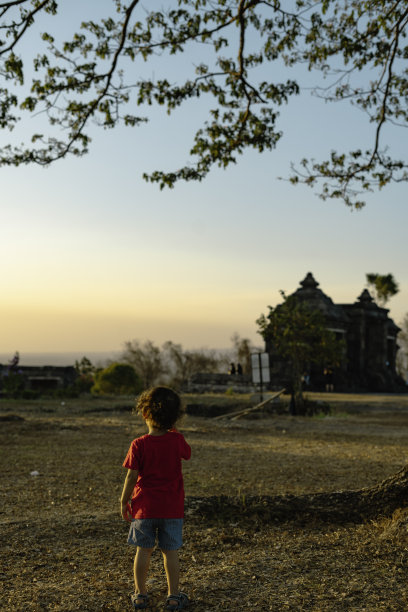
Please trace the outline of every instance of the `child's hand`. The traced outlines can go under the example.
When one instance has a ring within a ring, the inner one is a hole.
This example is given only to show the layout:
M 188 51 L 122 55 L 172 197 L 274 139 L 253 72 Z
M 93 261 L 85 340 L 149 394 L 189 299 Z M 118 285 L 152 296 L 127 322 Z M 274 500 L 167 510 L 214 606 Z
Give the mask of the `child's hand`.
M 124 520 L 130 523 L 131 523 L 132 519 L 132 516 L 130 504 L 128 502 L 125 504 L 121 502 L 121 515 Z

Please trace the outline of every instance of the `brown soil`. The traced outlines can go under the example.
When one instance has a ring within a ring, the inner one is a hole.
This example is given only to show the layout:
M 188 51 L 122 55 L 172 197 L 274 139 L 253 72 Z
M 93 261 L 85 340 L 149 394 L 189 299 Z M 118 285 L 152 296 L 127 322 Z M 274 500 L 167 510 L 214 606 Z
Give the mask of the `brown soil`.
M 121 465 L 131 440 L 145 431 L 141 422 L 122 406 L 89 402 L 8 402 L 0 401 L 1 496 L 0 519 L 1 525 L 0 610 L 90 610 L 130 610 L 133 550 L 126 544 L 127 527 L 119 515 L 119 498 L 124 476 Z M 384 517 L 367 524 L 348 525 L 263 522 L 243 517 L 216 516 L 203 520 L 188 509 L 185 524 L 185 543 L 182 552 L 182 587 L 192 600 L 190 609 L 235 611 L 242 608 L 264 611 L 408 611 L 408 517 L 403 508 L 392 517 Z M 184 465 L 185 484 L 187 496 L 239 495 L 245 503 L 245 496 L 293 494 L 363 488 L 378 483 L 408 463 L 408 398 L 336 398 L 334 415 L 324 418 L 300 418 L 274 414 L 253 420 L 217 421 L 200 417 L 186 417 L 181 428 L 193 450 L 192 460 Z M 163 609 L 165 582 L 159 550 L 154 552 L 150 575 L 150 588 L 154 598 L 153 609 Z

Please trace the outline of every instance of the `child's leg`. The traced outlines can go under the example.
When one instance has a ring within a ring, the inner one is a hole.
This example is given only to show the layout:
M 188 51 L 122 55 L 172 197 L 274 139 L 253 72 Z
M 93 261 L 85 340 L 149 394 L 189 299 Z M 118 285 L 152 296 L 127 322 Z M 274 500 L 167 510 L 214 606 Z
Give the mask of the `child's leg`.
M 137 547 L 137 549 L 134 561 L 134 572 L 135 590 L 136 594 L 147 594 L 146 583 L 147 576 L 149 568 L 150 560 L 153 548 L 145 548 Z
M 179 591 L 179 557 L 178 550 L 162 550 L 167 581 L 168 587 L 168 595 L 178 595 Z

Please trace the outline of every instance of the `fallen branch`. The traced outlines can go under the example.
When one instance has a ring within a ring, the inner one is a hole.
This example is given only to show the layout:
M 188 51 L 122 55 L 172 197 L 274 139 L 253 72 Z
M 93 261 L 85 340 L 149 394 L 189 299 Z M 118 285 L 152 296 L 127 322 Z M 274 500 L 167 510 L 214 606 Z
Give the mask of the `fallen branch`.
M 273 395 L 262 402 L 252 407 L 244 409 L 239 411 L 226 413 L 213 418 L 213 420 L 220 420 L 225 418 L 235 420 L 247 414 L 258 410 L 266 405 L 271 402 L 285 392 L 285 387 L 279 391 L 273 394 Z

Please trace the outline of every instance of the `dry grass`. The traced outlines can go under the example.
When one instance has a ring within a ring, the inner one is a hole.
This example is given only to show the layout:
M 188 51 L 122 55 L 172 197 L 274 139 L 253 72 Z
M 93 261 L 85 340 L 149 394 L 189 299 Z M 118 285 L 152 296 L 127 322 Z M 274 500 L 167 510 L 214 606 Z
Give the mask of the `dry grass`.
M 0 610 L 90 610 L 130 611 L 129 594 L 132 589 L 132 550 L 125 544 L 127 528 L 118 515 L 118 501 L 124 476 L 122 461 L 132 438 L 144 432 L 141 422 L 127 411 L 119 411 L 127 402 L 65 402 L 22 403 L 1 401 L 0 416 L 12 414 L 23 419 L 0 421 L 1 463 L 1 581 Z M 235 611 L 244 608 L 264 611 L 408 611 L 408 516 L 404 508 L 393 517 L 380 518 L 376 523 L 352 525 L 256 523 L 224 516 L 202 521 L 192 514 L 185 519 L 185 545 L 182 550 L 182 585 L 192 598 L 191 610 Z M 195 496 L 264 494 L 301 493 L 371 486 L 401 468 L 408 460 L 408 398 L 376 396 L 370 398 L 337 396 L 332 400 L 336 410 L 332 417 L 307 419 L 282 415 L 234 422 L 214 422 L 209 419 L 186 417 L 182 429 L 194 452 L 184 470 L 187 495 Z M 153 609 L 162 609 L 166 590 L 159 551 L 154 552 L 149 584 L 157 603 Z M 29 475 L 36 469 L 40 476 Z

